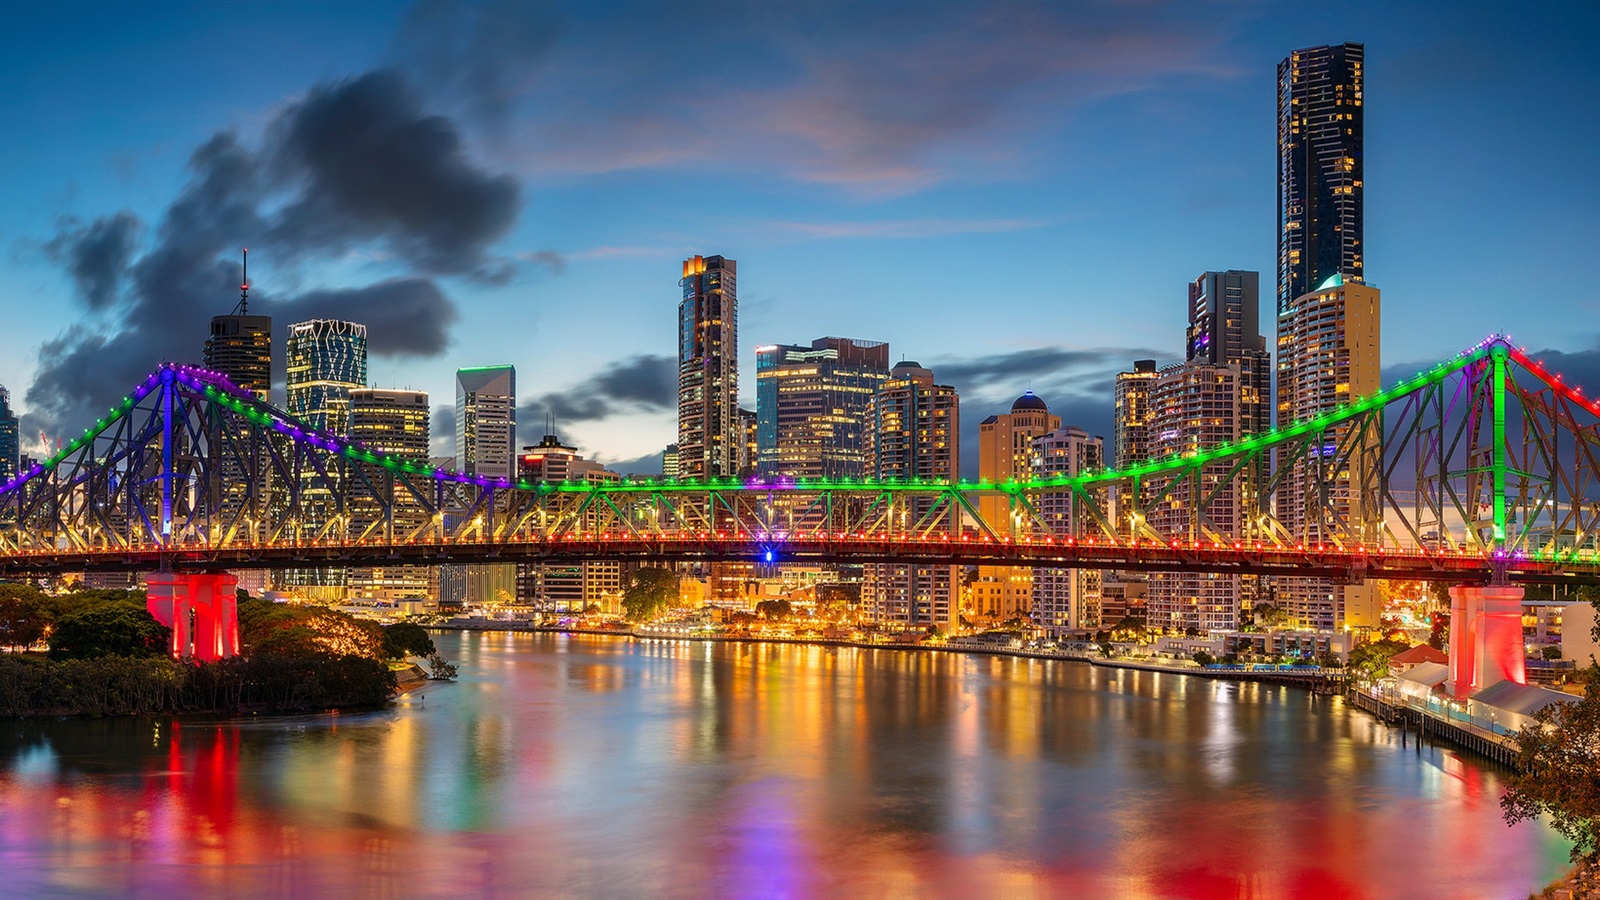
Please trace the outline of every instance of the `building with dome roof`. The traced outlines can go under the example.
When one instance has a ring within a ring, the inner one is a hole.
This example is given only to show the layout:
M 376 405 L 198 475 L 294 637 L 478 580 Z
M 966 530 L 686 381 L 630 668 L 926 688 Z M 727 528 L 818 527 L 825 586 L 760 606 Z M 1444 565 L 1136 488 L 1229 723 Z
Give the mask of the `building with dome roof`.
M 1008 413 L 988 416 L 979 425 L 979 479 L 997 482 L 1031 479 L 1036 469 L 1033 441 L 1061 427 L 1060 417 L 1050 414 L 1046 401 L 1028 389 L 1012 403 Z M 1032 573 L 1028 568 L 1016 567 L 982 566 L 968 596 L 974 622 L 1002 621 L 1028 612 L 1032 605 Z M 978 510 L 985 523 L 998 534 L 1005 535 L 1012 532 L 1011 504 L 1005 495 L 984 495 L 979 498 Z

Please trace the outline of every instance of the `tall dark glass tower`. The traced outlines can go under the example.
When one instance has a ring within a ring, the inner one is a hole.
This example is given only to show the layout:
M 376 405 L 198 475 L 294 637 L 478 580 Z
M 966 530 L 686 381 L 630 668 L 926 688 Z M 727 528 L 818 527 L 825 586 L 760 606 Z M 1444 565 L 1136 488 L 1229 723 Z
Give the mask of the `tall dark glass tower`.
M 10 393 L 4 386 L 0 386 L 0 484 L 15 478 L 19 471 L 20 455 L 19 419 L 10 406 Z
M 679 310 L 679 477 L 693 480 L 739 474 L 739 446 L 742 441 L 738 402 L 736 261 L 719 256 L 694 256 L 684 261 L 681 280 L 682 298 Z
M 1278 240 L 1277 303 L 1279 314 L 1290 308 L 1298 297 L 1315 290 L 1337 273 L 1347 284 L 1364 282 L 1363 213 L 1363 118 L 1364 44 L 1347 43 L 1296 50 L 1278 66 L 1279 233 Z
M 1272 369 L 1271 356 L 1259 322 L 1259 274 L 1252 270 L 1207 271 L 1189 285 L 1189 311 L 1185 361 L 1189 363 L 1239 367 L 1238 437 L 1270 431 L 1272 409 L 1271 386 Z

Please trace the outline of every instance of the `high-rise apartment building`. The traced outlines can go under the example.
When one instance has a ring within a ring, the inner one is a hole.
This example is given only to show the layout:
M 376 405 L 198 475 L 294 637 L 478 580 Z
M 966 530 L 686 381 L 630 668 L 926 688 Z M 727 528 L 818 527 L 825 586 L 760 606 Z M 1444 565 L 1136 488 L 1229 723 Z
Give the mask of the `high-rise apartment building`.
M 1299 297 L 1314 290 L 1336 274 L 1352 284 L 1364 281 L 1363 200 L 1364 45 L 1357 42 L 1295 50 L 1278 65 L 1278 173 L 1279 177 L 1277 303 L 1280 314 Z
M 287 412 L 309 425 L 342 437 L 349 432 L 349 390 L 365 386 L 367 379 L 367 330 L 364 324 L 328 319 L 317 319 L 290 325 L 286 347 Z
M 458 369 L 456 379 L 456 459 L 462 473 L 512 479 L 516 468 L 516 384 L 514 367 L 509 364 Z
M 1189 285 L 1189 310 L 1185 361 L 1216 366 L 1235 366 L 1238 370 L 1239 396 L 1237 410 L 1239 437 L 1271 431 L 1272 411 L 1271 387 L 1272 373 L 1271 355 L 1260 325 L 1259 273 L 1251 271 L 1206 271 Z
M 694 256 L 684 261 L 680 283 L 682 297 L 678 317 L 679 372 L 678 425 L 679 473 L 685 480 L 738 475 L 743 437 L 738 402 L 736 261 L 719 256 Z
M 872 479 L 952 481 L 959 472 L 959 399 L 955 387 L 935 384 L 933 373 L 916 362 L 903 361 L 895 365 L 869 406 L 867 420 L 873 460 Z M 922 564 L 875 564 L 864 567 L 863 604 L 881 624 L 906 629 L 924 629 L 932 626 L 948 633 L 958 622 L 957 566 Z M 908 511 L 908 519 L 916 520 L 930 512 L 931 501 L 916 501 Z
M 670 443 L 662 452 L 662 474 L 665 479 L 677 479 L 680 473 L 678 446 Z
M 0 485 L 17 477 L 20 471 L 20 451 L 19 418 L 11 407 L 9 391 L 0 384 Z
M 1161 369 L 1150 393 L 1152 448 L 1156 456 L 1191 457 L 1240 438 L 1240 372 L 1238 366 L 1193 362 Z M 1229 461 L 1204 465 L 1196 478 L 1185 478 L 1167 491 L 1160 502 L 1147 505 L 1145 513 L 1154 532 L 1186 541 L 1215 542 L 1236 537 L 1240 527 L 1240 479 Z M 1151 628 L 1205 634 L 1215 630 L 1231 630 L 1238 627 L 1241 587 L 1238 575 L 1178 571 L 1150 573 L 1147 588 L 1147 614 Z
M 757 473 L 766 478 L 783 476 L 799 479 L 862 479 L 870 467 L 865 419 L 871 399 L 889 375 L 889 348 L 887 343 L 823 336 L 809 345 L 770 345 L 756 348 L 757 434 Z
M 373 451 L 408 460 L 427 461 L 430 440 L 430 396 L 424 391 L 357 388 L 350 390 L 350 438 Z M 428 526 L 431 517 L 416 494 L 397 485 L 387 510 L 377 498 L 356 493 L 348 499 L 352 538 L 372 537 L 403 541 Z M 430 572 L 427 566 L 399 565 L 352 568 L 349 577 L 351 596 L 389 601 L 427 596 L 430 586 Z M 354 463 L 372 484 L 386 484 L 385 470 L 376 464 Z
M 1132 371 L 1119 373 L 1115 379 L 1114 402 L 1113 468 L 1120 469 L 1149 460 L 1152 455 L 1149 431 L 1150 411 L 1149 394 L 1157 375 L 1156 360 L 1135 360 Z
M 988 416 L 979 424 L 979 478 L 994 483 L 1029 479 L 1037 473 L 1034 439 L 1059 429 L 1062 420 L 1049 412 L 1047 404 L 1030 390 L 1015 400 L 1007 413 Z M 1026 612 L 1032 607 L 1032 571 L 1023 567 L 979 566 L 977 580 L 971 587 L 971 611 L 976 622 L 1004 621 Z M 1001 537 L 1013 534 L 1013 514 L 1024 512 L 1012 504 L 1008 495 L 986 494 L 979 497 L 978 512 L 988 527 Z
M 1032 577 L 1032 619 L 1052 637 L 1060 637 L 1073 630 L 1095 630 L 1114 623 L 1105 622 L 1101 614 L 1102 573 L 1097 570 L 1053 568 L 1034 569 Z M 1074 476 L 1103 466 L 1103 439 L 1074 426 L 1062 426 L 1033 438 L 1031 456 L 1037 477 Z M 1065 536 L 1083 533 L 1088 513 L 1082 506 L 1081 498 L 1068 492 L 1041 493 L 1037 500 L 1040 515 L 1053 534 Z
M 203 358 L 205 368 L 225 375 L 232 383 L 263 401 L 270 400 L 271 380 L 271 351 L 272 343 L 271 318 L 266 316 L 252 316 L 248 314 L 248 284 L 247 265 L 242 278 L 240 299 L 231 314 L 215 316 L 211 319 L 210 335 L 205 344 Z
M 1381 389 L 1380 325 L 1382 296 L 1376 287 L 1346 282 L 1335 273 L 1319 289 L 1298 297 L 1278 316 L 1277 411 L 1279 427 L 1316 417 Z M 1346 540 L 1352 532 L 1369 544 L 1377 538 L 1382 525 L 1374 456 L 1382 435 L 1353 433 L 1349 424 L 1328 427 L 1313 455 L 1277 461 L 1276 517 L 1295 539 L 1311 543 Z M 1378 601 L 1372 584 L 1342 585 L 1319 579 L 1280 579 L 1277 589 L 1277 602 L 1301 625 L 1323 629 L 1361 628 L 1378 625 Z
M 515 369 L 510 364 L 458 369 L 456 381 L 456 464 L 460 472 L 494 478 L 513 479 L 516 474 L 516 392 Z M 468 604 L 512 602 L 516 589 L 516 564 L 469 564 L 464 570 L 465 600 Z

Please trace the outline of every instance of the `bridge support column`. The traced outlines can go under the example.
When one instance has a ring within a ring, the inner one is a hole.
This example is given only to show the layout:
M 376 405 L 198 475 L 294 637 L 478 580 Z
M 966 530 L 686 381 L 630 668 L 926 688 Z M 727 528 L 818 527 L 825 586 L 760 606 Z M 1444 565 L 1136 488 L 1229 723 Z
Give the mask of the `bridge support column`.
M 146 577 L 147 608 L 156 620 L 172 628 L 171 655 L 175 658 L 194 658 L 204 662 L 239 655 L 239 640 L 236 601 L 237 578 L 230 573 L 183 573 L 157 572 Z
M 1464 698 L 1501 680 L 1508 680 L 1518 684 L 1526 684 L 1525 661 L 1521 614 L 1522 587 L 1509 585 L 1453 586 L 1449 591 L 1452 600 L 1449 657 L 1450 676 L 1445 685 L 1447 692 L 1458 698 Z

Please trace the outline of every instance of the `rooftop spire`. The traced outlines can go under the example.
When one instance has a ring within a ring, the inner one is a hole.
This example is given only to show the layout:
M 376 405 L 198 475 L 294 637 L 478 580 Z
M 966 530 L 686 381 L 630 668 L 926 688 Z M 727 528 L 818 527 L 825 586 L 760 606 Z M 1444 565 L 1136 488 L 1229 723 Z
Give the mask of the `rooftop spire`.
M 248 274 L 248 248 L 243 248 L 242 257 L 243 255 L 241 286 L 241 296 L 238 305 L 238 315 L 248 315 L 248 308 L 247 310 L 249 285 Z

